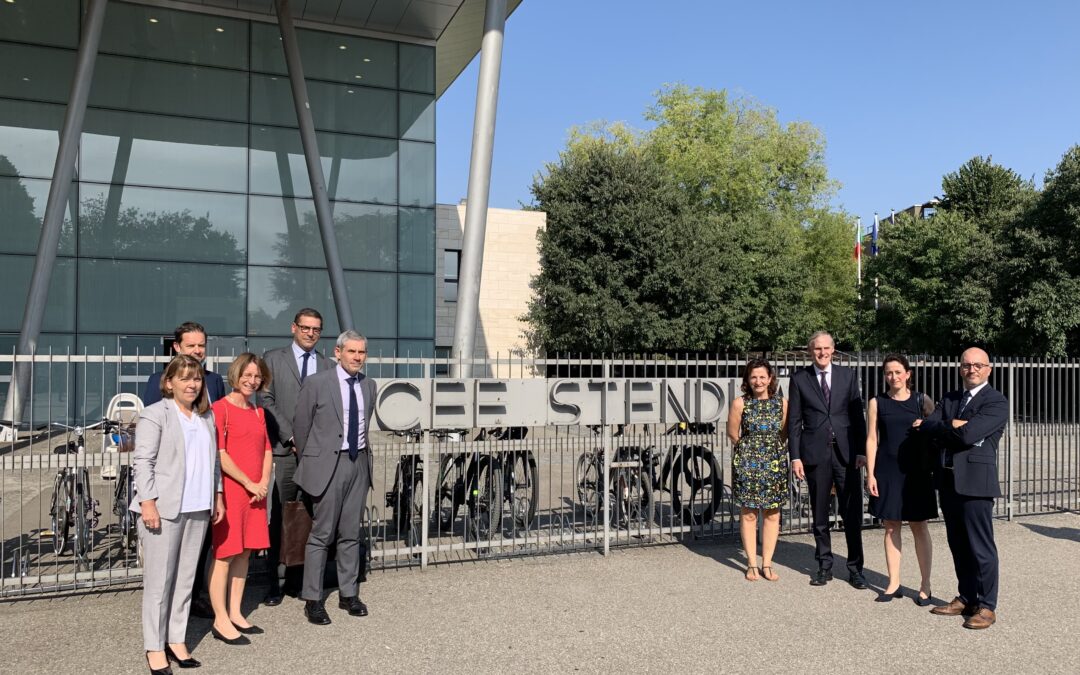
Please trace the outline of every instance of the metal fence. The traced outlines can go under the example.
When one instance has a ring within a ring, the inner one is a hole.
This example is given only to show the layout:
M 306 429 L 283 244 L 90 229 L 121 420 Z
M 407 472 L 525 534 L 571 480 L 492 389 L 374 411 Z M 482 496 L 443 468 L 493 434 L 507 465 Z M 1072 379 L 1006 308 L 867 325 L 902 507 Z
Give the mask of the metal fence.
M 551 392 L 554 382 L 610 383 L 626 395 L 617 406 L 602 405 L 600 416 L 571 423 L 534 414 L 531 425 L 470 400 L 474 410 L 457 429 L 444 422 L 462 411 L 418 397 L 430 410 L 416 430 L 373 432 L 374 474 L 364 522 L 370 566 L 375 569 L 481 559 L 678 542 L 688 539 L 738 535 L 738 512 L 730 493 L 732 447 L 725 434 L 726 402 L 736 395 L 743 358 L 654 360 L 602 358 L 560 359 L 495 359 L 473 362 L 474 380 L 455 380 L 447 375 L 459 365 L 436 359 L 371 358 L 366 371 L 380 383 L 380 397 L 408 377 L 421 388 L 487 392 L 488 402 L 512 398 L 507 382 L 525 391 Z M 32 383 L 17 437 L 0 443 L 0 598 L 139 582 L 142 570 L 128 504 L 130 455 L 124 436 L 102 421 L 117 394 L 135 394 L 164 357 L 49 354 L 17 359 L 33 361 Z M 1016 359 L 997 361 L 990 381 L 1009 399 L 1011 419 L 998 456 L 1003 496 L 995 510 L 1001 518 L 1080 508 L 1080 424 L 1077 397 L 1080 386 L 1080 361 Z M 721 381 L 719 419 L 701 424 L 701 401 L 676 416 L 662 410 L 645 422 L 633 422 L 636 392 L 650 392 L 648 382 L 698 382 Z M 914 386 L 935 399 L 960 385 L 956 358 L 914 358 Z M 782 528 L 785 533 L 810 531 L 810 511 L 804 484 L 790 480 L 790 498 L 782 510 Z M 840 359 L 857 370 L 865 394 L 883 391 L 879 357 Z M 790 356 L 775 358 L 782 384 L 804 360 Z M 5 395 L 15 356 L 0 356 L 0 399 Z M 231 357 L 208 358 L 209 367 L 223 373 Z

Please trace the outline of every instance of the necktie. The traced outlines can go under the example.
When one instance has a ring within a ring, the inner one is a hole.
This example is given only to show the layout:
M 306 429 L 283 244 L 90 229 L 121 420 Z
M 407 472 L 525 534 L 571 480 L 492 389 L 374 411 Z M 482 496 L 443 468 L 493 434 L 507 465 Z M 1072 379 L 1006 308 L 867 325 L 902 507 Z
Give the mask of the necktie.
M 956 414 L 956 417 L 959 418 L 962 414 L 972 397 L 971 391 L 966 389 L 961 399 L 959 407 Z
M 358 455 L 359 411 L 358 401 L 354 387 L 358 379 L 354 376 L 346 379 L 346 381 L 349 386 L 349 405 L 347 429 L 348 441 L 348 450 L 350 460 L 355 461 Z
M 308 367 L 309 359 L 311 356 L 311 352 L 304 352 L 302 355 L 302 361 L 303 359 L 302 367 L 300 373 L 300 382 L 302 385 L 308 373 Z
M 820 376 L 820 383 L 824 398 L 827 407 L 831 407 L 831 391 L 826 378 L 826 371 L 821 371 Z

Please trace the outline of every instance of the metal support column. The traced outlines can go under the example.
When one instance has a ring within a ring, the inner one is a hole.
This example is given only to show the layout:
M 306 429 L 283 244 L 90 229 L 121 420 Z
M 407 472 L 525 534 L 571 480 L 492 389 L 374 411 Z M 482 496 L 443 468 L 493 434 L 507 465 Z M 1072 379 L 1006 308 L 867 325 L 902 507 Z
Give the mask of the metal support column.
M 73 78 L 42 224 L 42 228 L 21 325 L 16 351 L 17 355 L 30 355 L 35 352 L 48 297 L 48 293 L 59 244 L 64 216 L 75 171 L 75 166 L 104 19 L 107 0 L 89 0 L 82 25 L 82 31 Z M 21 419 L 24 395 L 28 388 L 33 363 L 26 361 L 15 363 L 2 418 L 12 422 L 11 428 L 0 428 L 0 435 L 5 441 L 14 439 L 16 426 Z
M 471 360 L 474 356 L 476 327 L 478 322 L 478 308 L 489 196 L 497 103 L 507 2 L 503 0 L 487 0 L 486 4 L 474 122 L 470 167 L 454 336 L 451 355 L 454 362 L 459 364 L 460 371 L 453 374 L 458 377 L 472 377 Z
M 355 329 L 343 270 L 339 255 L 330 206 L 311 114 L 309 101 L 295 29 L 293 23 L 288 0 L 275 0 L 275 5 L 307 169 L 309 176 L 333 298 L 341 331 Z

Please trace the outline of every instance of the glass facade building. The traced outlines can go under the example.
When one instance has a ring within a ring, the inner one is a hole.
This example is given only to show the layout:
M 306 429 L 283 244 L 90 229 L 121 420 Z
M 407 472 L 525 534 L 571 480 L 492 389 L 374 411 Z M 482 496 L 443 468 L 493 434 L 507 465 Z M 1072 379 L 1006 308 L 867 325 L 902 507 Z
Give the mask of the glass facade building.
M 324 313 L 326 343 L 338 329 L 277 23 L 111 1 L 108 7 L 56 265 L 38 349 L 96 353 L 162 352 L 162 338 L 183 320 L 205 324 L 215 349 L 260 351 L 286 343 L 293 313 L 307 305 Z M 435 50 L 433 46 L 299 28 L 298 37 L 334 224 L 357 328 L 369 337 L 372 354 L 431 354 L 434 340 L 435 202 Z M 0 170 L 0 347 L 9 353 L 17 339 L 70 88 L 81 27 L 79 0 L 30 0 L 0 4 Z

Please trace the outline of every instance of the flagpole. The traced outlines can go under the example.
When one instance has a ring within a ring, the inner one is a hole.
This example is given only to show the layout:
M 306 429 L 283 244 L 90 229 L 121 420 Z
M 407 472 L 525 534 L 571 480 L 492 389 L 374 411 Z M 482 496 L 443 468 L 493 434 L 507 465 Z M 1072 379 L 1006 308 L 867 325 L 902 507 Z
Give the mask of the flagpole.
M 862 234 L 861 217 L 857 217 L 856 223 L 855 247 L 857 266 L 857 288 L 861 288 L 861 244 Z
M 872 232 L 871 247 L 871 256 L 877 256 L 878 252 L 879 220 L 878 214 L 875 211 L 874 218 L 874 223 Z M 878 290 L 879 278 L 875 275 L 874 282 L 874 306 L 876 312 L 879 307 L 879 301 Z

